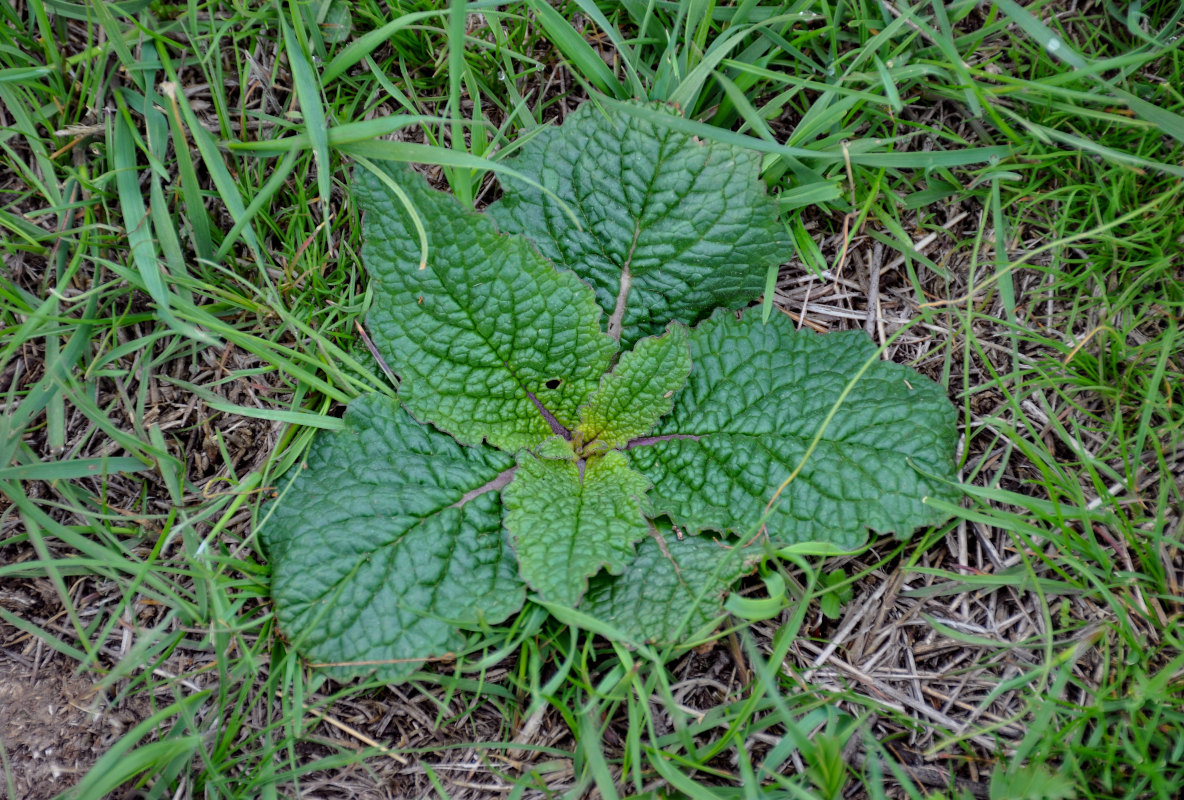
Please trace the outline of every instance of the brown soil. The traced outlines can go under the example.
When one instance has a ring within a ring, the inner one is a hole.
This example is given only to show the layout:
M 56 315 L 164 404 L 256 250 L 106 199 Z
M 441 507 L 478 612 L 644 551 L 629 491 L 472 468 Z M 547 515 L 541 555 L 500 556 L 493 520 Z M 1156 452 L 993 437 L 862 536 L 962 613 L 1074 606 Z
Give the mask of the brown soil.
M 76 662 L 45 647 L 42 641 L 0 622 L 0 742 L 4 759 L 0 761 L 0 786 L 11 786 L 21 800 L 47 800 L 76 784 L 100 756 L 141 719 L 147 707 L 134 701 L 111 706 L 106 697 L 95 691 L 95 681 L 88 675 L 76 673 Z

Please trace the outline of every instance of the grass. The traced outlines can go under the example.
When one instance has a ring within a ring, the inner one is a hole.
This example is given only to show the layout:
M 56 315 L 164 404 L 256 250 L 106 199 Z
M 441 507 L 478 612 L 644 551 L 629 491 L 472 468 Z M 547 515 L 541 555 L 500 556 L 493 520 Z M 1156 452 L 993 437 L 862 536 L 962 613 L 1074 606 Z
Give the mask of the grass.
M 75 672 L 95 683 L 54 746 L 67 769 L 54 781 L 10 712 L 0 743 L 7 797 L 104 797 L 126 784 L 145 797 L 493 796 L 914 797 L 941 790 L 950 796 L 1123 798 L 1176 797 L 1184 783 L 1184 649 L 1180 625 L 1184 278 L 1179 255 L 1184 238 L 1184 64 L 1178 3 L 1095 5 L 850 2 L 739 3 L 399 3 L 292 3 L 81 4 L 30 0 L 0 6 L 0 226 L 6 278 L 0 284 L 0 643 L 0 690 Z M 591 93 L 677 102 L 694 133 L 756 148 L 795 245 L 766 299 L 824 329 L 863 325 L 870 303 L 876 339 L 909 325 L 888 351 L 943 381 L 962 411 L 965 500 L 950 524 L 903 541 L 875 540 L 859 556 L 771 565 L 787 592 L 767 599 L 763 582 L 746 588 L 719 640 L 685 652 L 633 653 L 531 607 L 403 686 L 331 683 L 288 651 L 268 606 L 268 565 L 255 536 L 259 508 L 319 429 L 333 429 L 341 405 L 364 391 L 394 391 L 357 334 L 368 300 L 348 175 L 357 158 L 422 162 L 466 202 L 490 200 L 490 177 L 521 135 L 562 116 Z

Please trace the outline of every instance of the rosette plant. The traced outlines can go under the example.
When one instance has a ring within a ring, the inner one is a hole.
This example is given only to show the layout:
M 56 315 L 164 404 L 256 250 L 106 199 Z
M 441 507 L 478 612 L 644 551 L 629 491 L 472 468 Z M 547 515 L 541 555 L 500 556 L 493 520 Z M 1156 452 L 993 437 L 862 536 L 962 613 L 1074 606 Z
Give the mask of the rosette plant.
M 903 535 L 943 517 L 922 499 L 954 496 L 955 412 L 941 387 L 906 367 L 877 360 L 875 346 L 860 331 L 823 335 L 798 330 L 785 315 L 735 311 L 756 299 L 788 249 L 776 204 L 760 180 L 757 154 L 675 132 L 651 106 L 606 111 L 588 102 L 562 125 L 538 132 L 508 164 L 516 178 L 502 178 L 503 197 L 479 214 L 409 171 L 357 169 L 353 188 L 365 211 L 363 259 L 374 289 L 367 323 L 375 348 L 399 378 L 397 399 L 377 393 L 351 402 L 341 431 L 318 434 L 289 489 L 271 508 L 260 530 L 273 567 L 273 593 L 280 626 L 303 655 L 343 676 L 375 671 L 388 680 L 404 679 L 423 660 L 463 647 L 466 631 L 503 621 L 531 600 L 596 618 L 634 642 L 663 642 L 716 624 L 729 586 L 763 554 L 794 543 L 823 542 L 848 550 L 864 543 L 869 529 Z M 752 558 L 733 550 L 751 542 Z

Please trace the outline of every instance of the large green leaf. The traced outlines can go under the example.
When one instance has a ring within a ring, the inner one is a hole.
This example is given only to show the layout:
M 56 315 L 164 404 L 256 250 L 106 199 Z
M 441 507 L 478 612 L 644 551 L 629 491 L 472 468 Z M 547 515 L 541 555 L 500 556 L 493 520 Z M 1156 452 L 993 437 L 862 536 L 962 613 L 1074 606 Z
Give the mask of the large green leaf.
M 593 449 L 621 448 L 631 440 L 649 433 L 658 420 L 671 410 L 674 394 L 683 386 L 692 366 L 687 342 L 688 330 L 680 324 L 672 322 L 664 336 L 641 339 L 632 350 L 623 354 L 613 371 L 602 379 L 598 390 L 580 410 L 581 419 L 577 430 L 584 444 Z
M 654 483 L 650 496 L 654 509 L 692 531 L 733 531 L 746 536 L 755 531 L 776 488 L 798 467 L 823 422 L 851 380 L 871 362 L 835 414 L 795 480 L 784 489 L 766 527 L 774 542 L 829 542 L 848 549 L 863 543 L 867 529 L 904 534 L 947 516 L 922 503 L 926 495 L 956 500 L 957 492 L 942 481 L 954 478 L 955 411 L 941 387 L 906 367 L 877 360 L 875 346 L 862 332 L 823 335 L 796 330 L 788 318 L 779 314 L 763 325 L 758 313 L 719 312 L 691 333 L 690 346 L 694 368 L 684 389 L 676 396 L 674 412 L 629 451 L 633 465 Z
M 701 633 L 722 616 L 721 599 L 738 577 L 751 568 L 751 561 L 736 551 L 706 537 L 675 538 L 666 526 L 666 536 L 656 532 L 638 546 L 636 557 L 620 576 L 598 576 L 592 580 L 581 607 L 583 612 L 609 623 L 636 642 L 676 643 L 679 639 Z
M 777 207 L 759 179 L 760 156 L 719 142 L 705 142 L 663 126 L 663 117 L 673 112 L 654 106 L 648 120 L 620 111 L 605 111 L 588 102 L 568 117 L 562 127 L 546 130 L 532 138 L 508 164 L 553 192 L 553 196 L 511 179 L 504 179 L 505 197 L 488 210 L 503 230 L 529 236 L 544 255 L 588 281 L 596 291 L 597 301 L 610 316 L 609 331 L 627 345 L 642 337 L 660 333 L 671 319 L 695 323 L 717 307 L 744 305 L 762 293 L 768 269 L 788 257 L 788 241 L 777 218 Z M 579 228 L 568 217 L 569 208 L 579 218 Z
M 518 557 L 522 578 L 546 600 L 575 607 L 586 589 L 587 578 L 605 567 L 611 574 L 619 574 L 633 557 L 634 543 L 647 535 L 648 526 L 643 514 L 648 480 L 629 467 L 627 457 L 619 451 L 610 451 L 583 461 L 540 459 L 529 453 L 522 453 L 514 479 L 504 491 L 505 522 Z
M 417 660 L 452 652 L 465 641 L 455 627 L 500 621 L 522 606 L 524 595 L 513 553 L 506 544 L 498 489 L 513 465 L 512 457 L 488 447 L 461 447 L 452 438 L 417 423 L 390 398 L 375 394 L 358 399 L 348 408 L 343 431 L 316 436 L 303 468 L 285 497 L 276 503 L 260 531 L 274 571 L 272 587 L 280 627 L 303 655 L 314 662 L 346 665 L 333 670 L 341 677 L 375 671 L 386 680 L 400 680 L 420 666 Z
M 546 413 L 568 430 L 578 422 L 578 408 L 596 387 L 615 350 L 615 343 L 600 329 L 600 312 L 589 289 L 572 272 L 559 273 L 522 238 L 498 235 L 489 219 L 463 208 L 453 196 L 430 189 L 421 177 L 399 170 L 380 177 L 359 168 L 353 185 L 366 211 L 363 259 L 376 283 L 373 306 L 367 319 L 375 346 L 401 378 L 399 393 L 406 407 L 418 420 L 433 423 L 467 445 L 483 440 L 508 451 L 536 445 L 554 432 Z M 414 222 L 387 181 L 394 181 L 410 199 L 422 221 L 428 242 L 427 267 L 420 269 L 420 245 Z

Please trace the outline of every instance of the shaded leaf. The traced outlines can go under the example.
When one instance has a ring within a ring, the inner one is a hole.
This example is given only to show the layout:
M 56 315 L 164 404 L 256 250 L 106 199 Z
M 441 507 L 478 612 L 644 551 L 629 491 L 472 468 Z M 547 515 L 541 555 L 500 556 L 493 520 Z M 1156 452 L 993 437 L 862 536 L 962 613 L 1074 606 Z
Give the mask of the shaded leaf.
M 638 546 L 636 556 L 621 576 L 599 576 L 592 581 L 581 608 L 584 612 L 611 624 L 632 637 L 635 642 L 671 643 L 702 631 L 723 615 L 721 601 L 730 586 L 745 572 L 751 569 L 752 561 L 741 554 L 705 537 L 688 537 L 681 540 L 671 535 L 668 525 L 664 536 L 657 532 Z

